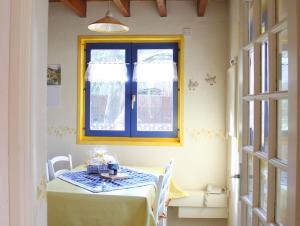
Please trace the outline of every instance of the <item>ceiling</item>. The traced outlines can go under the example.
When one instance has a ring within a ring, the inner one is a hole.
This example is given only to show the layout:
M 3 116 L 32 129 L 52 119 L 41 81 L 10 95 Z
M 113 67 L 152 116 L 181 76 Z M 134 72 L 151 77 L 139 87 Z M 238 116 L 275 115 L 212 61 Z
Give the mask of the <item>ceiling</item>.
M 109 1 L 107 0 L 49 0 L 49 2 L 62 2 L 80 17 L 86 17 L 87 3 L 87 1 Z M 130 17 L 130 0 L 112 0 L 121 13 L 124 17 Z M 167 15 L 167 9 L 166 0 L 148 0 L 151 1 L 155 1 L 157 6 L 158 14 L 161 17 L 166 17 Z M 207 9 L 208 0 L 196 0 L 197 2 L 196 7 L 197 13 L 199 17 L 203 17 L 205 15 L 206 7 Z M 144 1 L 148 1 L 146 0 L 141 0 Z

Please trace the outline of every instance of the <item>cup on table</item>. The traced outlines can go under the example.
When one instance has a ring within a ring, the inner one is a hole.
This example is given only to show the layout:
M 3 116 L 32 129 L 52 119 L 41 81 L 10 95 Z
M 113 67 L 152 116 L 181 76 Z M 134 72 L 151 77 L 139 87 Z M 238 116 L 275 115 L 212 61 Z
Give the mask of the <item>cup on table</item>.
M 119 164 L 117 163 L 108 163 L 109 176 L 110 175 L 117 175 L 119 168 Z

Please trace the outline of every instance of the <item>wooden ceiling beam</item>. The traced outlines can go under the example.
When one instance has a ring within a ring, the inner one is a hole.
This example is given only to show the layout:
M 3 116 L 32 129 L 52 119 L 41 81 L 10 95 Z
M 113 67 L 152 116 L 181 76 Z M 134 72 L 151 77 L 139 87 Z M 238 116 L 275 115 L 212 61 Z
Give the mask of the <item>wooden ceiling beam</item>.
M 197 13 L 199 17 L 203 17 L 205 14 L 206 9 L 208 4 L 208 0 L 197 0 Z
M 157 7 L 159 12 L 159 15 L 162 17 L 166 17 L 167 15 L 167 13 L 166 0 L 156 0 Z
M 124 17 L 130 17 L 130 0 L 113 0 L 113 1 L 121 13 Z
M 87 1 L 85 0 L 60 0 L 67 6 L 80 17 L 86 17 L 86 15 Z

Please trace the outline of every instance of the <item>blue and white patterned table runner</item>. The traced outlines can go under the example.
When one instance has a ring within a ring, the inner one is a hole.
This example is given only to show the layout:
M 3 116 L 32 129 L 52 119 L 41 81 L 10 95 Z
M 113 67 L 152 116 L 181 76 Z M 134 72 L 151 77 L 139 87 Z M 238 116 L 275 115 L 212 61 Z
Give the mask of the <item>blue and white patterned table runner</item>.
M 102 178 L 97 174 L 88 174 L 86 170 L 82 171 L 72 171 L 64 173 L 58 176 L 58 178 L 75 185 L 95 193 L 102 192 L 108 192 L 110 191 L 124 189 L 149 185 L 153 185 L 156 186 L 157 180 L 157 176 L 150 174 L 130 169 L 125 167 L 121 167 L 119 172 L 128 174 L 128 178 L 124 179 L 111 180 Z

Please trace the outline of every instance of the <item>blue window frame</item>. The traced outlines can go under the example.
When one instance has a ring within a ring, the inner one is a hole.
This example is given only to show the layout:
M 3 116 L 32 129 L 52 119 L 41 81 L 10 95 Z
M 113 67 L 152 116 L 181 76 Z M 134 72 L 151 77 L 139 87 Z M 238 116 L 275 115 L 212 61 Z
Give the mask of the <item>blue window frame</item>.
M 137 64 L 141 63 L 153 68 L 153 74 L 155 73 L 154 66 L 158 71 L 160 63 L 170 61 L 174 64 L 175 71 L 177 70 L 178 54 L 178 43 L 86 43 L 86 69 L 92 63 L 104 62 L 105 66 L 111 64 L 107 73 L 107 77 L 111 76 L 111 71 L 115 70 L 116 66 L 120 64 L 126 65 L 126 81 L 92 81 L 86 78 L 85 87 L 85 136 L 118 137 L 178 137 L 178 83 L 176 79 L 158 81 L 154 80 L 140 81 L 134 78 L 134 70 Z M 145 74 L 149 74 L 149 70 Z M 149 77 L 152 77 L 151 72 Z

